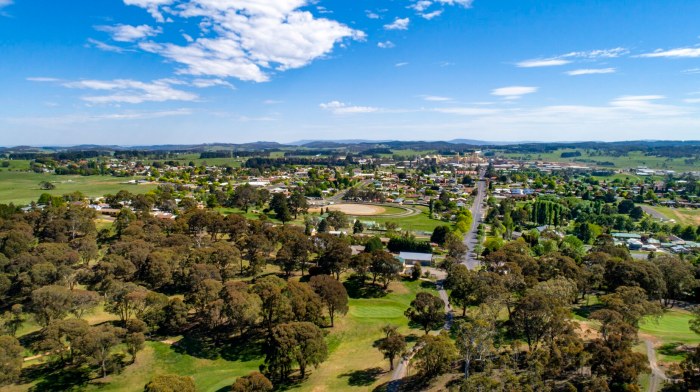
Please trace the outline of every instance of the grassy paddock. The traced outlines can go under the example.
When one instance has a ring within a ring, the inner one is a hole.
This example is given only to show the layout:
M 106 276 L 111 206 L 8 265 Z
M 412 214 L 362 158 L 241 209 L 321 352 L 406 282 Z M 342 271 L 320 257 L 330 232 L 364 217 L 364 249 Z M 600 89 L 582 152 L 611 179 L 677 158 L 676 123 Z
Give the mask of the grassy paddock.
M 685 225 L 700 225 L 700 210 L 695 209 L 683 208 L 674 208 L 658 206 L 655 206 L 650 208 L 652 208 L 665 216 L 669 219 L 674 219 L 678 223 Z
M 133 193 L 145 193 L 157 187 L 156 185 L 148 184 L 142 185 L 128 184 L 127 182 L 135 178 L 123 178 L 108 176 L 61 176 L 50 174 L 43 174 L 28 172 L 0 171 L 0 203 L 28 204 L 37 200 L 42 193 L 49 193 L 53 195 L 61 195 L 78 191 L 90 197 L 98 197 L 109 193 L 113 194 L 123 189 Z M 47 191 L 39 188 L 39 182 L 49 181 L 57 187 L 53 190 Z

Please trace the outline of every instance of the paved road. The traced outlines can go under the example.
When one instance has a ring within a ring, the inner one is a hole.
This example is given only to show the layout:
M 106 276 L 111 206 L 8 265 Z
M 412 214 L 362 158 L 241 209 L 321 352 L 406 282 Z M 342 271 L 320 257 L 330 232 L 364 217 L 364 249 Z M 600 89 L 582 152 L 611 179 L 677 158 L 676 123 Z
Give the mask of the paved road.
M 473 220 L 471 228 L 464 238 L 464 244 L 467 246 L 468 250 L 463 263 L 471 270 L 477 269 L 480 265 L 480 262 L 478 261 L 474 252 L 475 247 L 478 243 L 477 229 L 483 218 L 483 206 L 486 194 L 486 183 L 484 179 L 484 175 L 485 171 L 481 169 L 478 183 L 477 184 L 477 194 L 474 200 L 471 210 Z
M 647 205 L 644 205 L 640 204 L 642 210 L 653 218 L 656 219 L 663 221 L 668 221 L 669 219 L 664 215 L 659 212 L 652 207 Z

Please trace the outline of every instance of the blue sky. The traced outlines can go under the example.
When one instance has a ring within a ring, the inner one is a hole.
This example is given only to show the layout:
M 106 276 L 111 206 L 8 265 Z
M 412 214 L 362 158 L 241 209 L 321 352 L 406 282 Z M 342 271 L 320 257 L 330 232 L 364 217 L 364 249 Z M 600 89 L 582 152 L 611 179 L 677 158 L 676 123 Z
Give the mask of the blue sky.
M 302 139 L 368 139 L 445 140 L 461 138 L 501 141 L 535 140 L 546 141 L 657 139 L 700 139 L 700 4 L 697 0 L 582 0 L 576 1 L 496 0 L 76 0 L 66 1 L 0 0 L 0 145 L 145 144 L 270 141 L 289 142 Z

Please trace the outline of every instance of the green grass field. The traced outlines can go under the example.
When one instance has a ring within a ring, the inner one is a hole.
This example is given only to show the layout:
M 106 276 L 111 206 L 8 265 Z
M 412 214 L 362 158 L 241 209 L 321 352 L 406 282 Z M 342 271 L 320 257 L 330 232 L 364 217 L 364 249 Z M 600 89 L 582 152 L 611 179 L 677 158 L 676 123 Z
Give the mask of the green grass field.
M 29 172 L 5 171 L 0 171 L 0 203 L 28 204 L 37 200 L 42 193 L 49 193 L 53 195 L 61 195 L 78 191 L 90 197 L 98 197 L 109 193 L 113 194 L 123 189 L 133 193 L 145 193 L 156 188 L 156 185 L 147 184 L 143 185 L 127 184 L 128 181 L 137 178 L 121 178 L 109 176 L 62 176 Z M 57 187 L 53 190 L 47 191 L 39 189 L 39 182 L 49 181 Z
M 414 206 L 421 210 L 421 214 L 407 217 L 385 217 L 381 216 L 359 217 L 360 220 L 370 220 L 380 224 L 388 222 L 394 222 L 398 224 L 401 229 L 414 232 L 418 231 L 425 232 L 432 232 L 435 227 L 443 225 L 450 225 L 450 222 L 444 222 L 439 220 L 431 219 L 428 214 L 428 208 L 423 206 Z
M 695 345 L 700 344 L 700 336 L 691 331 L 688 323 L 692 318 L 691 313 L 681 310 L 668 310 L 658 320 L 648 319 L 641 323 L 640 328 L 640 333 L 650 335 L 659 340 L 659 345 L 657 345 L 657 352 L 660 360 L 666 362 L 680 362 L 684 357 L 682 353 L 677 351 L 675 348 L 681 345 Z
M 591 155 L 582 149 L 577 149 L 583 154 L 579 157 L 567 158 L 561 158 L 561 152 L 571 152 L 576 150 L 570 149 L 561 149 L 549 153 L 531 154 L 512 153 L 504 154 L 500 153 L 497 155 L 515 159 L 534 160 L 544 160 L 554 162 L 562 162 L 577 163 L 590 166 L 595 164 L 595 162 L 612 162 L 615 168 L 621 169 L 645 166 L 654 169 L 666 169 L 680 171 L 690 171 L 697 170 L 698 165 L 691 163 L 685 161 L 685 158 L 670 158 L 650 156 L 646 156 L 640 151 L 634 151 L 625 156 L 618 157 L 607 155 Z M 589 160 L 594 162 L 576 162 L 576 160 Z
M 394 282 L 385 296 L 366 298 L 350 298 L 348 315 L 336 317 L 336 326 L 332 329 L 325 329 L 328 333 L 329 358 L 316 369 L 312 369 L 307 380 L 300 384 L 294 385 L 292 389 L 303 391 L 365 391 L 389 380 L 388 362 L 372 344 L 382 337 L 381 327 L 388 323 L 399 326 L 402 333 L 420 336 L 422 332 L 410 329 L 403 313 L 418 291 L 432 289 L 422 287 L 420 281 L 412 282 Z M 136 361 L 122 372 L 86 384 L 74 390 L 95 391 L 141 391 L 144 385 L 156 375 L 169 373 L 194 377 L 198 392 L 214 392 L 227 390 L 236 379 L 258 369 L 264 358 L 259 347 L 232 343 L 230 347 L 217 347 L 217 356 L 198 354 L 197 346 L 183 341 L 174 344 L 170 341 L 148 341 L 144 350 L 138 353 Z M 33 390 L 54 381 L 53 379 L 39 378 L 31 383 L 9 387 L 8 391 L 13 392 Z M 86 318 L 92 325 L 114 319 L 114 315 L 108 314 L 100 307 Z M 37 331 L 39 326 L 29 321 L 20 331 L 20 336 Z M 30 361 L 25 366 L 41 365 L 39 361 Z
M 654 206 L 650 208 L 652 208 L 665 216 L 669 219 L 673 219 L 674 220 L 682 225 L 700 225 L 700 210 L 696 209 L 680 208 L 674 208 L 659 206 Z

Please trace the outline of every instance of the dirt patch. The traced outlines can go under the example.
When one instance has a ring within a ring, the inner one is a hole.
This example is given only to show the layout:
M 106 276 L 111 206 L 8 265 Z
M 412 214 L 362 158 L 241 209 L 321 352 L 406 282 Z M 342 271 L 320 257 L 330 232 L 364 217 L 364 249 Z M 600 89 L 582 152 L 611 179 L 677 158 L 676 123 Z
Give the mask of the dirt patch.
M 331 205 L 323 208 L 329 209 L 332 211 L 340 211 L 349 215 L 358 216 L 370 216 L 379 215 L 383 214 L 386 210 L 384 207 L 372 205 L 356 204 L 338 204 L 336 205 Z M 311 212 L 318 212 L 321 210 L 318 208 L 308 210 Z
M 600 333 L 586 322 L 584 321 L 576 321 L 579 325 L 577 332 L 582 339 L 586 341 L 593 340 L 600 337 Z

